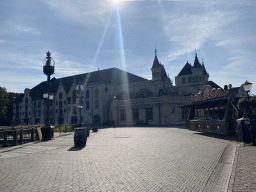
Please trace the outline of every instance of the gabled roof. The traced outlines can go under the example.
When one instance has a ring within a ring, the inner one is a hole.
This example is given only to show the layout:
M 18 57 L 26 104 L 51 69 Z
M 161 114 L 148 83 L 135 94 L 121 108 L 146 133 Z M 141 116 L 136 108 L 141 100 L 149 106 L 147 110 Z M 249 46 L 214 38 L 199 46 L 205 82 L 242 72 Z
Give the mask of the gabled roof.
M 222 88 L 214 82 L 213 81 L 209 81 L 207 82 L 208 84 L 209 85 L 213 88 L 218 89 L 219 87 L 222 91 L 224 89 Z
M 108 83 L 116 85 L 126 83 L 131 83 L 144 81 L 148 81 L 148 80 L 130 73 L 124 71 L 116 68 L 109 68 L 111 69 L 100 70 L 88 73 L 81 74 L 73 76 L 66 77 L 58 79 L 54 78 L 51 79 L 50 88 L 50 93 L 51 93 L 55 94 L 59 86 L 60 80 L 61 79 L 62 80 L 62 84 L 66 92 L 67 93 L 68 93 L 71 87 L 73 82 L 73 78 L 75 78 L 75 81 L 77 85 L 79 82 L 87 84 L 101 83 L 102 82 Z M 43 98 L 43 94 L 47 92 L 47 82 L 45 81 L 39 84 L 33 88 L 31 89 L 30 94 L 33 100 L 39 100 Z M 127 82 L 124 81 L 127 79 Z M 123 78 L 126 77 L 128 78 Z
M 188 61 L 178 75 L 179 76 L 187 75 L 192 74 L 192 72 L 191 68 L 192 68 L 191 64 L 189 64 Z

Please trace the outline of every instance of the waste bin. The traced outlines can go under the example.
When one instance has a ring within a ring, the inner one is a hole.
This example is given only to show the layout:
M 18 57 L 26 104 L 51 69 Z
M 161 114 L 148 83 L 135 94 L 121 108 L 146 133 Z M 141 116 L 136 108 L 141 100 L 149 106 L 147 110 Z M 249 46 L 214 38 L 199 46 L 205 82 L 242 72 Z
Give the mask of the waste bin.
M 237 124 L 236 125 L 236 137 L 237 141 L 248 143 L 251 143 L 252 142 L 252 138 L 251 123 L 249 118 L 242 117 L 242 118 L 236 120 Z

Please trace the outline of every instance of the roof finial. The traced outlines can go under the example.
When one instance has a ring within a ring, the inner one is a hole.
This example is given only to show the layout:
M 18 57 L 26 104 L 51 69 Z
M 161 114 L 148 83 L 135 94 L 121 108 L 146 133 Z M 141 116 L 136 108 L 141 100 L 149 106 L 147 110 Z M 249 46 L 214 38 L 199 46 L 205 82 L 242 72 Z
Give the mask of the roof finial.
M 204 65 L 204 62 L 202 57 L 202 65 Z
M 157 55 L 156 44 L 155 46 L 155 57 Z
M 195 55 L 197 58 L 197 52 L 195 48 Z

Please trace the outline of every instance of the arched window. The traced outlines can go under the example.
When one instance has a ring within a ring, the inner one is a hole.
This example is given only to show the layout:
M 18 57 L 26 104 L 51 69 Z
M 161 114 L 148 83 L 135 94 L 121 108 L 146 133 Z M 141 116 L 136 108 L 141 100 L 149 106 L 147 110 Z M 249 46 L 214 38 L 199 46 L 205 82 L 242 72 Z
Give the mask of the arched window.
M 25 104 L 28 104 L 28 98 L 25 99 Z
M 86 90 L 86 98 L 89 98 L 89 94 L 90 94 L 89 90 Z
M 75 104 L 76 102 L 76 90 L 73 90 L 72 95 L 72 103 Z
M 34 103 L 34 108 L 38 107 L 37 106 L 37 103 L 35 101 Z
M 59 103 L 59 108 L 62 108 L 63 106 L 63 102 L 61 100 Z
M 95 91 L 95 98 L 98 98 L 99 94 L 99 90 L 97 88 Z
M 99 109 L 99 101 L 97 99 L 95 102 L 95 109 Z
M 41 108 L 41 101 L 38 101 L 38 108 Z
M 90 109 L 90 102 L 88 101 L 86 101 L 86 109 Z
M 63 99 L 63 95 L 61 91 L 59 94 L 59 99 Z

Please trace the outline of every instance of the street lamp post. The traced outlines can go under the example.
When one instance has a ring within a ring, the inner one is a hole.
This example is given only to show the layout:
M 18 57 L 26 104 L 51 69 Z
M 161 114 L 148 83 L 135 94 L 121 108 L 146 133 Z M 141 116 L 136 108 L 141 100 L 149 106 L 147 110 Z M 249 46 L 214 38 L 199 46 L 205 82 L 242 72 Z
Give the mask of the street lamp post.
M 251 87 L 252 83 L 251 83 L 246 80 L 247 81 L 243 84 L 242 85 L 244 89 L 244 90 L 247 94 L 247 99 L 249 102 L 249 92 L 251 91 Z
M 53 73 L 54 75 L 54 68 L 55 64 L 54 60 L 50 57 L 51 55 L 52 54 L 48 51 L 46 54 L 48 55 L 44 61 L 43 71 L 44 73 L 47 77 L 47 92 L 43 94 L 43 97 L 46 101 L 47 110 L 46 113 L 45 126 L 46 127 L 42 128 L 42 134 L 43 140 L 49 140 L 53 137 L 52 132 L 52 130 L 50 126 L 50 117 L 49 119 L 50 113 L 49 104 L 49 100 L 53 100 L 53 95 L 49 93 L 50 91 L 50 77 Z
M 82 93 L 83 87 L 81 84 L 81 82 L 79 82 L 79 85 L 77 87 L 77 92 L 79 96 L 79 103 L 78 107 L 80 114 L 80 118 L 79 123 L 82 127 L 82 123 L 81 112 L 83 107 L 82 104 L 82 95 L 81 97 Z
M 82 112 L 82 105 L 78 105 L 78 107 L 80 114 L 80 119 L 79 124 L 82 125 L 81 110 Z

